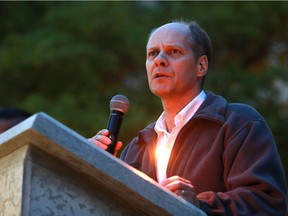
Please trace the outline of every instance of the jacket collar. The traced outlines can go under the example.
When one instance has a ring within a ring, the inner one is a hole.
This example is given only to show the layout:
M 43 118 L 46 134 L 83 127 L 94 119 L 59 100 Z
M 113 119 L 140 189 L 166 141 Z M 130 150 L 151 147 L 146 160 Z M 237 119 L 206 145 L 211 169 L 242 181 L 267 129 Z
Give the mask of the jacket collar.
M 202 118 L 221 123 L 223 124 L 225 121 L 225 115 L 227 104 L 227 100 L 222 97 L 211 92 L 207 91 L 207 93 L 205 90 L 207 97 L 195 114 L 194 118 Z
M 201 118 L 216 122 L 223 124 L 225 121 L 225 115 L 227 104 L 227 102 L 224 98 L 209 91 L 205 91 L 205 92 L 207 96 L 205 100 L 196 112 L 193 118 Z M 154 122 L 150 124 L 145 128 L 138 133 L 139 143 L 155 143 L 157 138 L 157 134 L 154 129 L 156 122 Z

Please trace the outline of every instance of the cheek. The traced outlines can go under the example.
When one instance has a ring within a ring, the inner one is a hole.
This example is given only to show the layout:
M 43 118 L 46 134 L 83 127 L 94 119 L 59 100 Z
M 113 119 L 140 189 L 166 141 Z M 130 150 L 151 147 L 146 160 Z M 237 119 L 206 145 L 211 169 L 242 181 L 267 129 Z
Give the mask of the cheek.
M 146 61 L 146 65 L 145 63 L 147 75 L 149 81 L 152 71 L 151 65 L 152 66 L 150 62 L 148 61 Z
M 145 65 L 147 73 L 148 73 L 149 69 L 149 64 L 146 60 L 146 64 Z
M 180 63 L 179 67 L 181 71 L 183 76 L 189 77 L 193 77 L 197 76 L 197 65 L 195 63 L 190 60 L 186 60 Z
M 189 66 L 191 65 L 184 64 L 180 64 L 182 65 L 178 65 L 177 69 L 174 69 L 175 73 L 176 80 L 183 83 L 192 83 L 196 81 L 197 75 L 194 67 Z

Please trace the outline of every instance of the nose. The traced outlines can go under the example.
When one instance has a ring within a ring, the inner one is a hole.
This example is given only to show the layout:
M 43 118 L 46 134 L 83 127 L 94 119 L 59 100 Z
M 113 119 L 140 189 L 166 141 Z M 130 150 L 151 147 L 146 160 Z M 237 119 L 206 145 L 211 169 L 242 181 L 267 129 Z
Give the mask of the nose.
M 168 61 L 166 57 L 165 58 L 165 53 L 161 52 L 160 52 L 154 60 L 154 64 L 155 62 L 156 66 L 160 67 L 159 66 L 165 67 L 168 66 Z

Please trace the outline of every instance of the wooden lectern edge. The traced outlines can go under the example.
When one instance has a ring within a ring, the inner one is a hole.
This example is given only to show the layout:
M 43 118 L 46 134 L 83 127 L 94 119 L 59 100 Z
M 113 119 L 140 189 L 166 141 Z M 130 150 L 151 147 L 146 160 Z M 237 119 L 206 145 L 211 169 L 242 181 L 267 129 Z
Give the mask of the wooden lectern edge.
M 122 161 L 103 150 L 98 148 L 92 144 L 85 138 L 43 112 L 35 114 L 26 120 L 0 135 L 0 157 L 4 156 L 28 143 L 53 156 L 63 161 L 66 161 L 72 168 L 92 177 L 94 180 L 101 179 L 101 173 L 106 176 L 110 176 L 110 181 L 106 181 L 105 185 L 117 190 L 116 193 L 121 193 L 122 187 L 125 187 L 137 194 L 138 193 L 145 198 L 150 199 L 149 192 L 146 195 L 143 188 L 147 187 L 156 192 L 160 197 L 152 202 L 161 207 L 163 203 L 168 202 L 171 207 L 170 211 L 173 212 L 173 205 L 175 209 L 180 206 L 183 208 L 184 214 L 189 213 L 191 209 L 199 213 L 199 215 L 204 215 L 206 214 L 190 203 L 177 196 L 160 185 L 152 179 L 143 173 L 128 165 Z M 130 185 L 129 178 L 137 178 L 138 185 Z M 24 137 L 27 137 L 27 133 L 29 137 L 33 137 L 33 140 L 20 140 Z M 170 196 L 169 199 L 163 199 L 168 196 L 163 194 L 167 192 Z M 63 145 L 63 142 L 67 141 L 69 139 L 69 145 Z M 113 168 L 114 172 L 109 172 L 110 166 Z M 11 146 L 11 139 L 15 140 Z M 5 144 L 10 141 L 9 146 Z M 99 172 L 95 172 L 95 166 L 98 171 Z M 142 187 L 138 187 L 140 183 Z M 137 175 L 132 175 L 133 173 Z

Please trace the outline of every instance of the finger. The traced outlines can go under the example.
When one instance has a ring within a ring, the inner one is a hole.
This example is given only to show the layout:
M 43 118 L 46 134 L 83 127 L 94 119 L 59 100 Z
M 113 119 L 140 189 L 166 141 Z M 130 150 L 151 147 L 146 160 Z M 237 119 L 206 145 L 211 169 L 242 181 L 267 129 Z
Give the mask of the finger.
M 107 145 L 111 144 L 111 139 L 107 136 L 109 135 L 109 131 L 107 129 L 103 129 L 101 130 L 93 137 L 88 139 L 91 143 L 105 150 L 108 148 Z
M 97 135 L 101 135 L 108 136 L 109 135 L 109 131 L 107 129 L 104 129 L 100 130 L 97 134 Z
M 117 156 L 118 151 L 121 149 L 122 145 L 123 145 L 121 141 L 117 141 L 114 153 L 114 156 Z
M 104 150 L 107 150 L 108 147 L 109 146 L 100 142 L 95 142 L 97 143 L 93 143 L 98 147 L 99 147 Z
M 168 184 L 172 182 L 179 181 L 180 181 L 188 183 L 192 183 L 190 181 L 182 177 L 178 176 L 173 176 L 171 177 L 170 177 L 164 180 L 162 184 Z
M 88 141 L 96 146 L 101 148 L 102 149 L 106 150 L 108 147 L 108 145 L 97 140 L 96 137 L 96 136 L 92 138 L 87 139 L 89 140 Z
M 96 135 L 91 138 L 88 138 L 89 141 L 95 143 L 93 142 L 101 141 L 102 138 L 103 140 L 103 136 L 104 136 L 108 137 L 109 133 L 110 132 L 106 129 L 103 129 L 99 131 Z
M 95 143 L 93 144 L 96 144 L 96 146 L 99 142 L 103 144 L 107 145 L 111 144 L 111 139 L 108 137 L 104 135 L 99 135 L 99 134 L 95 136 L 94 136 L 91 141 Z
M 169 190 L 173 192 L 177 190 L 181 190 L 182 189 L 187 190 L 191 189 L 193 190 L 194 188 L 190 181 L 181 177 L 177 176 L 173 176 L 173 177 L 168 178 L 162 182 L 162 185 L 168 189 Z
M 116 149 L 115 147 L 116 152 L 120 150 L 123 145 L 124 144 L 120 141 L 118 141 L 116 145 Z

